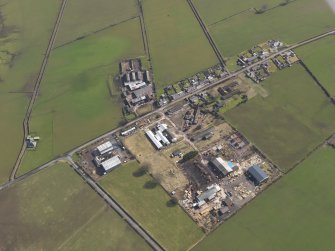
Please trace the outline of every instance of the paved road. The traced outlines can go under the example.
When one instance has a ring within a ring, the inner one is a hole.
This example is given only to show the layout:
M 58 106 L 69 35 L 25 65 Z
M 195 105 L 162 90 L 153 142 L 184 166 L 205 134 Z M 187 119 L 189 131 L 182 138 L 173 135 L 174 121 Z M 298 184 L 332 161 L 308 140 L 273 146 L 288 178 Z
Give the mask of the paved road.
M 20 152 L 17 159 L 10 176 L 10 180 L 14 180 L 18 169 L 21 163 L 23 157 L 26 150 L 26 144 L 25 140 L 30 133 L 29 124 L 33 106 L 38 96 L 39 88 L 44 75 L 45 70 L 48 62 L 49 57 L 55 41 L 59 28 L 59 26 L 63 17 L 64 11 L 68 0 L 63 0 L 53 29 L 45 55 L 37 78 L 35 83 L 33 92 L 29 103 L 26 112 L 23 122 L 23 132 L 24 130 L 23 140 Z
M 91 188 L 95 190 L 106 202 L 112 208 L 144 239 L 145 239 L 148 244 L 155 250 L 158 251 L 162 251 L 164 250 L 149 234 L 119 205 L 110 195 L 89 176 L 79 167 L 74 163 L 71 157 L 67 157 L 67 159 L 70 164 L 75 171 L 91 186 Z
M 207 89 L 211 88 L 231 79 L 232 79 L 252 68 L 265 62 L 272 58 L 276 57 L 282 53 L 296 48 L 316 41 L 323 38 L 331 35 L 335 35 L 335 30 L 310 38 L 299 43 L 293 45 L 279 52 L 275 53 L 263 60 L 257 62 L 249 66 L 228 75 L 228 76 L 210 84 L 208 84 L 201 88 L 178 99 L 171 102 L 167 105 L 151 112 L 130 122 L 123 126 L 108 132 L 96 138 L 89 141 L 84 144 L 73 149 L 67 153 L 72 156 L 76 152 L 86 147 L 95 142 L 111 135 L 112 134 L 130 126 L 141 120 L 149 117 L 156 113 L 164 112 L 163 111 L 172 107 L 183 99 L 188 98 Z

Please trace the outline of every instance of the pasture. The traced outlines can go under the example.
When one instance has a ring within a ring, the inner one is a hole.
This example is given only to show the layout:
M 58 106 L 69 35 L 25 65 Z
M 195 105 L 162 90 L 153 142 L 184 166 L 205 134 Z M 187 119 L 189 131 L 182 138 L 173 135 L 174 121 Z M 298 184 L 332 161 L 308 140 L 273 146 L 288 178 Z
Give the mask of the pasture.
M 177 251 L 186 250 L 199 240 L 203 236 L 202 232 L 187 214 L 177 205 L 172 202 L 170 196 L 148 175 L 140 170 L 137 162 L 133 161 L 113 171 L 102 179 L 100 183 L 125 209 L 138 223 L 152 235 L 154 239 L 160 243 L 166 250 L 170 250 Z
M 91 34 L 118 24 L 118 23 L 123 22 L 131 18 L 138 16 L 137 0 L 86 0 L 69 0 L 64 15 L 57 39 L 55 45 L 57 47 L 73 41 L 77 39 L 80 39 Z
M 319 41 L 299 48 L 295 50 L 299 57 L 307 66 L 311 70 L 313 74 L 321 83 L 327 90 L 331 96 L 335 96 L 335 54 L 333 53 L 335 50 L 335 37 L 330 37 Z
M 335 16 L 325 1 L 313 0 L 300 0 L 292 1 L 284 6 L 278 5 L 284 2 L 275 0 L 268 1 L 252 0 L 253 1 L 213 0 L 208 1 L 200 0 L 195 0 L 195 3 L 201 15 L 204 19 L 211 34 L 217 45 L 225 57 L 229 58 L 260 43 L 270 39 L 277 39 L 289 44 L 295 43 L 330 30 L 335 28 Z M 255 9 L 260 9 L 265 6 L 266 11 L 261 14 L 256 14 Z
M 0 250 L 107 250 L 133 250 L 137 248 L 141 250 L 150 250 L 146 243 L 111 209 L 104 202 L 67 164 L 57 164 L 7 189 L 0 192 L 1 203 L 0 208 Z
M 321 90 L 321 89 L 300 65 L 296 65 L 290 68 L 277 72 L 265 81 L 263 86 L 270 94 L 266 97 L 257 96 L 246 103 L 239 106 L 225 113 L 224 117 L 236 128 L 240 131 L 272 160 L 277 165 L 284 171 L 288 170 L 301 160 L 318 145 L 322 143 L 325 139 L 335 132 L 335 107 Z
M 32 89 L 49 40 L 56 16 L 59 9 L 59 1 L 29 0 L 24 1 L 16 0 L 5 1 L 1 0 L 0 19 L 1 26 L 0 33 L 0 112 L 1 119 L 0 126 L 0 156 L 1 160 L 0 177 L 0 183 L 6 181 L 14 164 L 22 143 L 23 132 L 22 125 L 29 96 Z M 38 10 L 43 9 L 43 11 Z
M 272 251 L 300 251 L 333 250 L 335 246 L 333 239 L 333 230 L 335 227 L 335 223 L 333 219 L 333 208 L 335 207 L 333 178 L 335 174 L 334 164 L 335 160 L 335 150 L 328 148 L 321 148 L 313 154 L 291 172 L 282 178 L 234 216 L 212 233 L 197 246 L 192 251 L 201 251 L 205 250 L 212 251 L 226 250 L 243 251 L 247 250 Z
M 40 91 L 40 95 L 34 107 L 30 125 L 31 131 L 40 136 L 41 140 L 37 150 L 27 152 L 24 158 L 23 164 L 19 171 L 20 175 L 43 163 L 101 134 L 118 126 L 123 119 L 119 92 L 115 92 L 113 79 L 119 69 L 119 59 L 144 55 L 139 20 L 134 19 L 127 22 L 95 34 L 86 38 L 53 50 Z
M 181 80 L 209 67 L 215 65 L 218 61 L 199 24 L 186 1 L 174 0 L 164 1 L 166 0 L 143 0 L 143 5 L 144 17 L 148 36 L 148 40 L 154 73 L 154 78 L 158 95 L 162 93 L 164 87 L 177 81 Z

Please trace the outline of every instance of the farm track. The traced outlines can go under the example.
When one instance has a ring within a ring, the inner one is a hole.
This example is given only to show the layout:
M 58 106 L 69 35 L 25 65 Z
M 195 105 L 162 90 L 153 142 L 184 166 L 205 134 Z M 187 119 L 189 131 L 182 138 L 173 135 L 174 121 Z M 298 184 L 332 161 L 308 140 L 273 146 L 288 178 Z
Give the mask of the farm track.
M 72 159 L 71 156 L 80 150 L 97 141 L 128 127 L 141 120 L 149 117 L 156 113 L 163 112 L 182 100 L 227 81 L 234 78 L 255 66 L 259 65 L 272 58 L 273 58 L 282 53 L 305 45 L 319 40 L 331 35 L 335 35 L 335 30 L 330 31 L 310 38 L 295 44 L 277 53 L 273 54 L 267 58 L 235 72 L 224 78 L 203 87 L 183 97 L 172 102 L 167 105 L 149 113 L 143 116 L 139 117 L 123 126 L 115 129 L 91 140 L 82 145 L 75 148 L 69 151 L 62 156 L 48 162 L 38 167 L 23 175 L 16 178 L 15 176 L 21 162 L 24 153 L 26 149 L 25 138 L 29 132 L 29 122 L 32 109 L 38 95 L 39 88 L 48 60 L 58 29 L 67 1 L 68 0 L 63 0 L 61 8 L 50 40 L 49 45 L 38 76 L 34 89 L 33 95 L 30 101 L 23 124 L 25 137 L 24 137 L 21 151 L 11 175 L 9 182 L 6 183 L 0 186 L 0 191 L 6 189 L 15 184 L 20 182 L 29 177 L 47 168 L 52 166 L 58 162 L 68 162 L 72 167 L 106 202 L 112 208 L 124 218 L 131 227 L 149 243 L 154 250 L 164 250 L 122 207 L 106 192 L 94 181 L 80 169 Z
M 76 152 L 84 148 L 97 141 L 109 136 L 126 128 L 132 125 L 141 120 L 149 117 L 156 113 L 163 112 L 163 111 L 172 107 L 183 99 L 187 98 L 201 92 L 205 90 L 216 86 L 222 83 L 234 78 L 248 70 L 253 67 L 263 63 L 268 60 L 275 57 L 280 54 L 287 51 L 291 50 L 322 39 L 331 35 L 335 35 L 335 30 L 333 30 L 322 34 L 305 40 L 295 44 L 277 53 L 273 54 L 269 57 L 265 59 L 255 63 L 243 69 L 237 71 L 226 77 L 201 88 L 185 96 L 180 99 L 175 100 L 165 106 L 155 110 L 132 121 L 122 126 L 105 133 L 93 139 L 92 139 L 81 145 L 64 153 L 64 155 L 48 162 L 17 178 L 21 180 L 26 178 L 49 166 L 51 166 L 58 161 L 64 160 L 65 157 L 72 156 Z M 1 191 L 3 186 L 7 187 L 12 184 L 15 177 L 8 182 L 0 187 Z
M 128 224 L 130 226 L 153 248 L 153 250 L 158 251 L 163 251 L 164 249 L 165 248 L 161 247 L 159 243 L 155 241 L 145 229 L 141 227 L 139 223 L 124 210 L 106 191 L 89 176 L 78 166 L 76 164 L 71 158 L 72 157 L 68 157 L 67 160 L 71 166 L 94 191 L 105 200 L 105 202 L 121 216 Z
M 24 132 L 21 149 L 15 164 L 13 168 L 9 179 L 14 180 L 18 169 L 22 161 L 24 154 L 26 150 L 26 143 L 25 141 L 30 132 L 29 124 L 33 107 L 38 96 L 40 85 L 43 78 L 48 61 L 49 57 L 55 41 L 59 28 L 60 24 L 62 20 L 65 8 L 67 4 L 68 0 L 63 0 L 61 4 L 59 12 L 53 29 L 43 61 L 35 83 L 32 95 L 27 108 L 25 116 L 23 122 L 23 132 Z
M 212 38 L 208 30 L 201 17 L 193 3 L 192 0 L 187 0 L 188 3 L 191 8 L 191 9 L 199 23 L 204 33 L 219 61 L 221 65 L 225 67 L 225 70 L 230 74 L 229 70 L 228 69 L 226 66 L 224 59 L 220 51 L 216 45 L 216 44 Z

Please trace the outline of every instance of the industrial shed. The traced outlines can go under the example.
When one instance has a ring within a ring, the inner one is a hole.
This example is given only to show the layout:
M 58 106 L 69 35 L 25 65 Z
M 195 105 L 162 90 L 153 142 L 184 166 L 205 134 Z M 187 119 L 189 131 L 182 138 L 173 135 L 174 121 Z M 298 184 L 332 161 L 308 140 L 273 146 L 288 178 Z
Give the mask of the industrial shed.
M 119 157 L 117 156 L 115 156 L 101 163 L 101 167 L 103 168 L 105 172 L 109 172 L 110 171 L 116 167 L 121 164 L 121 161 Z
M 254 181 L 256 185 L 259 185 L 267 181 L 268 179 L 268 175 L 263 171 L 259 165 L 257 165 L 250 167 L 248 170 L 248 174 Z
M 226 161 L 224 160 L 220 157 L 219 157 L 210 161 L 211 166 L 215 168 L 215 169 L 220 175 L 221 176 L 226 176 L 230 173 L 238 169 L 238 168 L 234 163 L 230 161 Z

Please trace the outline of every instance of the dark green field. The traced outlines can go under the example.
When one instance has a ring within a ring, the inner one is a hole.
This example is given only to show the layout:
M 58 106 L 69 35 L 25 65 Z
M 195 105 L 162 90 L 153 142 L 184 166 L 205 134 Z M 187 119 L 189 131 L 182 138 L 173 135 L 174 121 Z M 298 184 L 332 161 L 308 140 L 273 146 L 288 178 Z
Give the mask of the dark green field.
M 335 96 L 335 52 L 334 54 L 335 48 L 335 37 L 330 37 L 320 41 L 295 49 L 298 55 L 321 83 L 327 90 L 331 96 Z
M 312 150 L 321 143 L 335 131 L 335 107 L 307 73 L 301 66 L 297 65 L 279 72 L 274 74 L 264 82 L 264 88 L 269 91 L 269 96 L 265 98 L 258 96 L 244 104 L 226 113 L 225 118 L 235 127 L 239 130 L 272 160 L 276 164 L 283 170 L 287 171 L 295 164 L 301 160 Z
M 335 250 L 334 235 L 334 230 L 335 226 L 334 215 L 335 201 L 334 197 L 335 189 L 334 183 L 335 171 L 334 165 L 335 161 L 335 150 L 328 148 L 322 148 L 312 155 L 295 169 L 267 190 L 239 212 L 238 214 L 226 222 L 211 234 L 192 251 L 220 251 L 224 250 L 237 251 L 285 251 L 310 251 Z
M 160 185 L 154 183 L 151 177 L 144 173 L 139 172 L 138 166 L 138 162 L 130 162 L 109 174 L 101 180 L 100 184 L 124 207 L 126 211 L 136 219 L 166 250 L 177 251 L 187 250 L 203 236 L 202 232 L 189 216 L 177 205 L 171 204 L 169 195 L 162 189 Z
M 40 91 L 40 96 L 34 107 L 30 126 L 31 130 L 42 138 L 36 151 L 28 151 L 24 158 L 23 164 L 19 171 L 20 175 L 71 149 L 80 144 L 118 126 L 123 117 L 119 92 L 113 80 L 119 69 L 118 64 L 120 59 L 144 55 L 143 46 L 140 29 L 139 19 L 134 19 L 95 34 L 86 38 L 53 50 L 50 58 L 49 63 Z
M 31 177 L 18 184 L 0 192 L 0 250 L 34 251 L 39 250 L 76 250 L 80 251 L 103 250 L 127 251 L 134 250 L 150 250 L 146 243 L 113 211 L 105 203 L 67 164 L 58 164 Z

